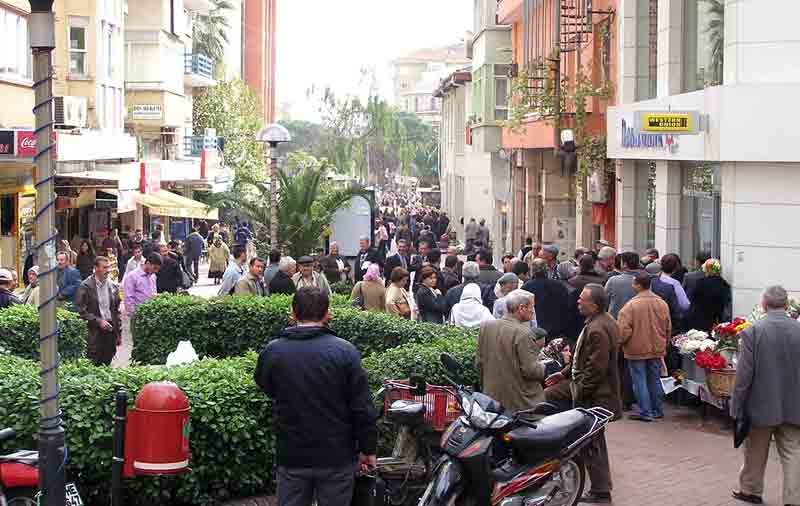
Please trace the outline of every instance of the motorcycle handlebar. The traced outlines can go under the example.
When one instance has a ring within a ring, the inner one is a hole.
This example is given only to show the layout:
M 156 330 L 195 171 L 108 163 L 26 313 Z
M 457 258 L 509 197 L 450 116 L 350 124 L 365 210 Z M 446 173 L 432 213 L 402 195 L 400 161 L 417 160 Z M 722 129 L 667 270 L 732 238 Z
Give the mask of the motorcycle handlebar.
M 8 428 L 0 430 L 0 442 L 4 442 L 4 441 L 12 439 L 16 437 L 16 433 L 14 429 L 12 428 Z

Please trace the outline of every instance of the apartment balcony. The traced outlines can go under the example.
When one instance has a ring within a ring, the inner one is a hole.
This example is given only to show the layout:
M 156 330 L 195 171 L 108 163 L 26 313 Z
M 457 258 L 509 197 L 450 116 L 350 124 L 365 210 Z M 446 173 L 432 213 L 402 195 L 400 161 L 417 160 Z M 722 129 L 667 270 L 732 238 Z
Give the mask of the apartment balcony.
M 214 65 L 214 60 L 202 54 L 192 54 L 188 53 L 184 55 L 184 81 L 186 86 L 201 88 L 215 86 L 217 83 L 213 77 Z
M 222 139 L 219 137 L 196 135 L 194 136 L 185 136 L 183 143 L 183 154 L 184 158 L 200 158 L 204 150 L 214 152 L 215 154 L 221 151 L 222 143 Z

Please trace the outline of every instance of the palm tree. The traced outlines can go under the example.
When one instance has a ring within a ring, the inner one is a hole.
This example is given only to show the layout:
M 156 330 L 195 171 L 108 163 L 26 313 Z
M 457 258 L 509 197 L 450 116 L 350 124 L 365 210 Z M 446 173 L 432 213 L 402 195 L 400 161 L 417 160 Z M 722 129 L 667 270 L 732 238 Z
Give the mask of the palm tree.
M 311 253 L 325 235 L 336 211 L 346 206 L 353 196 L 368 194 L 363 189 L 350 187 L 346 188 L 333 187 L 326 178 L 330 166 L 326 160 L 318 160 L 314 157 L 302 152 L 296 152 L 289 155 L 287 167 L 278 169 L 279 183 L 279 241 L 283 251 L 296 257 Z M 238 179 L 238 186 L 235 190 L 214 199 L 213 205 L 220 207 L 229 207 L 238 209 L 249 216 L 255 222 L 269 228 L 270 218 L 270 189 L 268 180 L 260 180 L 247 176 Z
M 213 59 L 217 70 L 221 69 L 223 61 L 225 44 L 229 42 L 227 32 L 230 27 L 226 15 L 226 11 L 233 9 L 233 5 L 227 0 L 213 0 L 214 7 L 206 14 L 197 14 L 193 26 L 193 52 L 203 54 Z
M 721 84 L 723 77 L 724 35 L 724 0 L 703 0 L 709 5 L 708 12 L 710 19 L 706 27 L 706 33 L 707 33 L 711 51 L 710 60 L 710 65 L 712 76 L 711 82 L 715 84 Z

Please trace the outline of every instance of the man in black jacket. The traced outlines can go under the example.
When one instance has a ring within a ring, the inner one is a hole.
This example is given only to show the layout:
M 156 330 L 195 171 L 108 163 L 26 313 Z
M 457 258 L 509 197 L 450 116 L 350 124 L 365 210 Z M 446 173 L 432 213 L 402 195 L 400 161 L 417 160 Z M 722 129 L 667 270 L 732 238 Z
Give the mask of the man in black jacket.
M 310 506 L 315 496 L 319 506 L 338 506 L 351 504 L 356 468 L 366 469 L 375 465 L 377 441 L 376 413 L 373 407 L 366 374 L 361 365 L 359 353 L 353 345 L 337 337 L 326 325 L 330 318 L 328 294 L 314 287 L 299 289 L 292 302 L 292 315 L 298 326 L 284 329 L 276 340 L 271 341 L 260 355 L 254 378 L 256 383 L 273 401 L 277 440 L 277 477 L 278 503 L 283 506 Z
M 157 289 L 157 293 L 177 293 L 179 288 L 183 286 L 183 278 L 181 268 L 178 262 L 176 254 L 170 250 L 167 244 L 161 244 L 159 252 L 162 259 L 162 265 L 156 276 Z
M 355 261 L 355 268 L 353 274 L 354 282 L 358 282 L 363 280 L 363 275 L 371 263 L 380 263 L 380 254 L 376 248 L 370 246 L 370 241 L 368 237 L 361 237 L 360 242 L 360 248 Z
M 538 326 L 548 332 L 548 342 L 554 339 L 567 336 L 571 320 L 571 313 L 569 305 L 569 294 L 565 285 L 548 277 L 548 266 L 545 260 L 538 258 L 532 264 L 532 278 L 523 285 L 522 289 L 533 293 L 535 297 L 535 309 Z
M 392 270 L 397 267 L 401 267 L 408 270 L 411 263 L 411 260 L 409 256 L 409 252 L 410 244 L 404 239 L 397 240 L 397 253 L 387 258 L 384 271 L 384 275 L 386 286 L 387 288 L 391 282 L 390 279 Z M 410 288 L 408 279 L 406 285 L 406 289 Z

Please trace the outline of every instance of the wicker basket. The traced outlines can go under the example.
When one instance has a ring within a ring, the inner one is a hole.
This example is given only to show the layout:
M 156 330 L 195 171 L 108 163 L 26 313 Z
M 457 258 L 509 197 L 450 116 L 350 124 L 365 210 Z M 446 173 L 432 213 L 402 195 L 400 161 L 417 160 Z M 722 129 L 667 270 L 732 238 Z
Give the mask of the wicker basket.
M 736 375 L 736 370 L 731 368 L 724 369 L 706 369 L 706 384 L 710 392 L 715 396 L 721 398 L 728 398 L 730 397 L 734 387 Z

